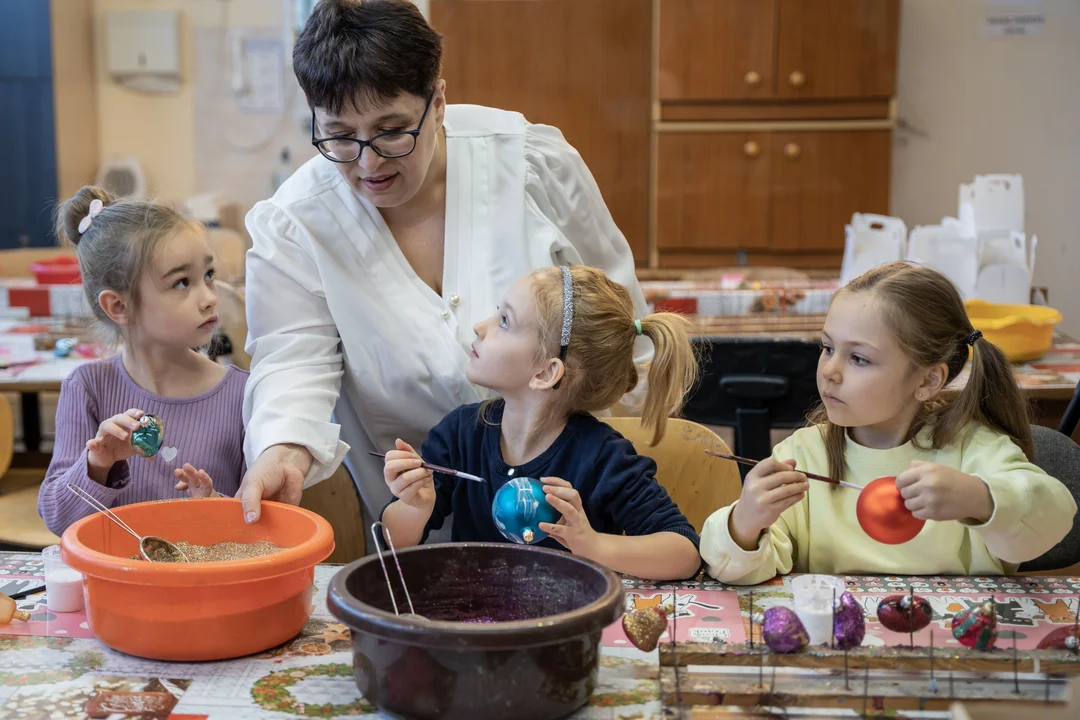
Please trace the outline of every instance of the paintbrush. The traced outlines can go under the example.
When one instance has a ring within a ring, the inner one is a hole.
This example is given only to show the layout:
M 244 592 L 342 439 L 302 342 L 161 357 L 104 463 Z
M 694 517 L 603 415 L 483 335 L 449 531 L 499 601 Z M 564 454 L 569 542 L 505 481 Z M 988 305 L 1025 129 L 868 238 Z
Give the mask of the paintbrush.
M 476 482 L 484 483 L 486 480 L 478 476 L 426 462 L 422 462 L 421 467 L 440 473 L 457 477 Z M 386 459 L 385 454 L 376 452 L 369 451 L 369 455 Z
M 802 472 L 808 478 L 844 487 L 861 491 L 862 487 L 850 482 L 842 481 L 832 478 L 802 471 L 796 470 L 798 472 Z M 706 449 L 705 452 L 710 455 L 752 467 L 757 465 L 759 461 L 718 452 Z

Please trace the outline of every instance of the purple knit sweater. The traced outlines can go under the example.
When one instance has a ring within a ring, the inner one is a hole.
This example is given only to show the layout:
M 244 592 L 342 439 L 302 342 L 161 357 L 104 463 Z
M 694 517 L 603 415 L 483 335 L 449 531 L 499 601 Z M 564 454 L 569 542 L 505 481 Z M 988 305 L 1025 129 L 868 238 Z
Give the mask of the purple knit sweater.
M 39 494 L 38 511 L 51 531 L 60 535 L 71 523 L 96 511 L 66 488 L 69 483 L 79 486 L 108 507 L 153 500 L 188 497 L 187 491 L 176 491 L 173 470 L 187 462 L 206 471 L 214 481 L 214 489 L 227 497 L 236 494 L 244 472 L 242 400 L 248 373 L 231 366 L 219 384 L 203 394 L 186 398 L 165 398 L 139 387 L 128 374 L 119 355 L 77 367 L 63 382 L 56 415 L 56 436 L 52 460 Z M 157 415 L 165 422 L 165 435 L 162 450 L 150 460 L 137 456 L 113 466 L 104 486 L 87 476 L 85 443 L 95 436 L 101 421 L 133 407 Z M 172 448 L 177 449 L 174 458 L 166 460 Z

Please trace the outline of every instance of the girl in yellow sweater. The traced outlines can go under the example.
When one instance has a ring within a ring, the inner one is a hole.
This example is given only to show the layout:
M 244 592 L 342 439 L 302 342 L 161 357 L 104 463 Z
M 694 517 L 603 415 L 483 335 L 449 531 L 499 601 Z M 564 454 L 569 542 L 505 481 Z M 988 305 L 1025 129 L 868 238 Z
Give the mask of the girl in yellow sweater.
M 712 577 L 734 584 L 754 584 L 788 572 L 915 574 L 1005 574 L 1056 545 L 1069 531 L 1077 507 L 1067 488 L 1030 462 L 1033 452 L 1027 406 L 1004 355 L 971 326 L 958 290 L 941 273 L 909 263 L 894 263 L 867 272 L 836 293 L 823 328 L 817 382 L 822 402 L 808 425 L 777 446 L 772 456 L 748 473 L 739 501 L 712 514 L 703 527 L 700 549 Z M 820 482 L 809 483 L 801 471 L 828 475 L 863 486 L 878 477 L 894 476 L 908 509 L 927 524 L 913 540 L 899 545 L 885 545 L 868 537 L 856 522 L 857 491 Z M 972 362 L 969 380 L 960 392 L 949 388 L 970 356 Z

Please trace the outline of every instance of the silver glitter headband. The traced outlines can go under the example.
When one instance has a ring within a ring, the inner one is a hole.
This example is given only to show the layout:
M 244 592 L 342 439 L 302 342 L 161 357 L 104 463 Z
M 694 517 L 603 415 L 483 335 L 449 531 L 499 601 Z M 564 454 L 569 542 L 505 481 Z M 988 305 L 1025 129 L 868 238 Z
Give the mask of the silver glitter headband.
M 574 312 L 573 301 L 573 284 L 571 272 L 569 266 L 559 266 L 563 276 L 563 323 L 561 332 L 560 347 L 560 359 L 565 361 L 570 338 Z

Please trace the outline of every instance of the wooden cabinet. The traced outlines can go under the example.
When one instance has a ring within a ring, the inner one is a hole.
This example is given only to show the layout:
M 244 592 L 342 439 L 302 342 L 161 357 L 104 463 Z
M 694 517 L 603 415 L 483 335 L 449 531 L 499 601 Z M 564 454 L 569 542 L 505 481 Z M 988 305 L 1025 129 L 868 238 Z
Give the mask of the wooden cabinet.
M 780 5 L 777 44 L 777 97 L 796 99 L 859 98 L 891 98 L 895 93 L 899 12 L 899 0 L 779 0 Z
M 657 244 L 660 251 L 699 252 L 717 249 L 766 248 L 769 242 L 770 158 L 770 135 L 763 133 L 679 133 L 661 134 L 658 140 L 657 201 Z
M 778 5 L 777 0 L 660 0 L 658 95 L 661 100 L 757 99 L 772 97 L 775 85 L 774 63 L 775 59 L 774 35 Z
M 900 0 L 431 0 L 431 22 L 445 37 L 444 73 L 450 102 L 470 102 L 521 111 L 532 121 L 557 125 L 589 164 L 612 214 L 627 237 L 639 266 L 696 268 L 740 263 L 840 269 L 845 224 L 854 212 L 887 213 Z
M 771 249 L 783 253 L 799 251 L 834 253 L 842 252 L 845 227 L 854 212 L 887 214 L 889 202 L 889 173 L 891 153 L 891 132 L 887 130 L 855 130 L 851 131 L 778 132 L 772 134 L 771 175 Z
M 891 151 L 890 132 L 883 130 L 760 132 L 668 132 L 659 136 L 657 191 L 657 245 L 664 267 L 695 266 L 710 261 L 725 265 L 741 259 L 753 264 L 767 264 L 782 256 L 785 264 L 809 267 L 838 263 L 843 243 L 843 226 L 850 220 L 853 205 L 863 212 L 884 213 L 888 207 L 888 170 Z
M 473 103 L 522 112 L 529 121 L 556 126 L 581 154 L 598 183 L 611 214 L 629 242 L 639 266 L 648 264 L 648 239 L 651 115 L 651 52 L 653 9 L 651 0 L 431 0 L 430 9 L 431 24 L 444 36 L 443 76 L 446 80 L 449 103 Z

